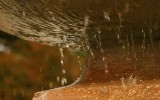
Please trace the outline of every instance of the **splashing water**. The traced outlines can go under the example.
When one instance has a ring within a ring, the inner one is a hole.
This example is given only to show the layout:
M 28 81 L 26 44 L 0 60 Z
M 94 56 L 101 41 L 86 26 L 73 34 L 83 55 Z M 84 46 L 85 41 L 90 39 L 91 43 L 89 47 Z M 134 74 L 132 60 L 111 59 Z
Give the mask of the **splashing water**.
M 29 1 L 9 0 L 1 1 L 0 2 L 0 30 L 4 31 L 17 36 L 23 39 L 58 47 L 60 54 L 60 63 L 62 67 L 61 73 L 64 75 L 60 76 L 57 76 L 56 79 L 57 82 L 61 83 L 62 86 L 67 84 L 68 80 L 66 76 L 67 72 L 65 68 L 65 58 L 64 49 L 67 48 L 71 51 L 86 51 L 90 55 L 86 56 L 96 64 L 91 66 L 97 67 L 98 65 L 105 68 L 105 73 L 113 73 L 111 69 L 119 64 L 119 63 L 123 65 L 124 63 L 124 68 L 117 69 L 120 71 L 125 69 L 126 66 L 132 67 L 136 70 L 138 65 L 138 67 L 150 68 L 152 66 L 156 66 L 157 62 L 154 57 L 155 55 L 153 51 L 154 45 L 158 45 L 159 48 L 159 42 L 155 43 L 160 37 L 159 33 L 160 23 L 160 18 L 159 9 L 159 5 L 153 1 L 146 0 L 145 2 L 137 1 L 112 1 L 107 0 L 101 1 L 93 1 L 89 0 L 83 1 L 77 1 L 71 0 L 68 2 L 64 0 L 59 1 L 55 0 L 38 0 L 40 1 L 33 0 Z M 133 77 L 132 75 L 127 78 L 125 77 L 120 77 L 122 85 L 125 89 L 132 84 L 133 85 L 137 84 L 137 77 Z M 118 49 L 120 55 L 118 57 L 114 57 L 118 59 L 113 66 L 108 62 L 113 59 L 109 57 L 109 50 L 113 50 L 113 54 L 117 54 L 114 52 L 115 48 Z M 84 66 L 81 60 L 80 56 L 77 56 L 79 66 L 81 66 L 81 70 L 84 70 L 84 74 L 88 66 Z M 150 62 L 145 58 L 150 56 L 150 55 L 152 56 Z M 1 44 L 1 51 L 5 49 Z M 49 86 L 53 88 L 52 83 L 49 83 Z M 41 67 L 40 72 L 44 71 Z M 83 97 L 87 98 L 87 94 Z M 141 60 L 146 59 L 147 61 Z M 123 63 L 121 61 L 121 60 L 125 62 Z M 118 72 L 117 77 L 118 77 L 119 73 Z M 112 70 L 116 72 L 116 70 Z M 122 73 L 122 75 L 126 73 Z M 121 59 L 119 62 L 118 60 Z

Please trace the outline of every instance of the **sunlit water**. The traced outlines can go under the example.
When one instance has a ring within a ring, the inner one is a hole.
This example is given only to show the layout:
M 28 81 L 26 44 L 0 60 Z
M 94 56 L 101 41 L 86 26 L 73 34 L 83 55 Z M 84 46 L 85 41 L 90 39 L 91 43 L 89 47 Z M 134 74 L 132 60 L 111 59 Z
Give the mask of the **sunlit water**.
M 104 77 L 104 80 L 119 80 L 123 88 L 127 89 L 127 86 L 137 84 L 137 80 L 154 79 L 159 79 L 159 54 L 158 52 L 160 48 L 159 40 L 160 38 L 160 26 L 159 1 L 154 0 L 152 1 L 147 0 L 137 1 L 109 1 L 111 0 L 97 1 L 88 0 L 81 2 L 83 1 L 78 1 L 70 0 L 69 2 L 65 0 L 58 1 L 46 0 L 41 0 L 37 2 L 36 0 L 28 1 L 19 1 L 7 0 L 5 1 L 0 1 L 0 13 L 3 13 L 0 17 L 4 22 L 0 21 L 0 29 L 11 34 L 19 37 L 24 39 L 52 46 L 58 47 L 57 51 L 53 51 L 59 54 L 58 63 L 60 69 L 56 69 L 57 73 L 61 73 L 61 75 L 55 75 L 55 79 L 54 81 L 58 83 L 62 86 L 66 85 L 70 83 L 68 79 L 68 73 L 71 68 L 66 69 L 66 66 L 70 66 L 70 62 L 65 53 L 67 49 L 70 52 L 75 54 L 76 64 L 78 70 L 83 70 L 80 78 L 84 78 L 83 77 L 86 71 L 89 66 L 94 67 L 100 67 L 104 68 L 106 75 L 110 75 L 109 79 Z M 52 72 L 47 71 L 51 69 L 47 69 L 48 64 L 39 66 L 40 74 L 40 80 L 50 77 L 50 75 L 43 77 L 47 74 Z M 0 52 L 10 53 L 12 51 L 6 46 L 2 43 L 0 46 Z M 86 63 L 89 65 L 84 67 L 84 62 L 78 53 L 84 53 L 87 58 Z M 54 83 L 51 79 L 49 82 L 45 82 L 50 88 L 54 88 Z M 18 91 L 21 91 L 22 97 L 24 94 L 24 87 Z M 41 90 L 46 90 L 45 85 L 41 85 Z M 13 92 L 14 96 L 17 92 L 16 88 Z M 56 68 L 55 63 L 54 63 L 52 68 Z M 85 54 L 87 51 L 88 55 Z M 42 57 L 41 59 L 46 59 Z M 68 61 L 67 65 L 65 63 Z

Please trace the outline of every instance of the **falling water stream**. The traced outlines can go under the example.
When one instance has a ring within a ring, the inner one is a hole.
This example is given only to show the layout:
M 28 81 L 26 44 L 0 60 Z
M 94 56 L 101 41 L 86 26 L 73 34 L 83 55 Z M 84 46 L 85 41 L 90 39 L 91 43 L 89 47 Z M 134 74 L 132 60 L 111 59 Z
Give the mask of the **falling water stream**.
M 160 46 L 160 2 L 157 0 L 141 0 L 137 1 L 125 0 L 78 0 L 9 0 L 0 0 L 0 27 L 1 33 L 7 33 L 25 40 L 47 45 L 49 47 L 51 46 L 56 48 L 54 55 L 59 54 L 58 61 L 59 59 L 59 63 L 54 62 L 52 65 L 54 70 L 58 65 L 57 73 L 62 73 L 55 75 L 55 80 L 61 87 L 72 83 L 68 80 L 69 74 L 69 68 L 72 61 L 69 61 L 68 55 L 72 55 L 72 58 L 77 65 L 77 70 L 82 73 L 78 78 L 74 78 L 74 81 L 77 82 L 84 79 L 87 72 L 91 67 L 99 69 L 103 69 L 105 73 L 103 79 L 98 76 L 98 72 L 93 73 L 99 77 L 92 76 L 89 79 L 89 81 L 102 80 L 106 82 L 110 82 L 115 84 L 118 80 L 125 90 L 129 87 L 140 83 L 144 80 L 159 80 L 160 64 L 160 52 L 159 54 Z M 40 74 L 40 81 L 45 81 L 42 79 L 48 78 L 49 82 L 46 82 L 50 89 L 55 87 L 53 80 L 50 80 L 51 76 L 47 74 L 48 67 L 47 63 L 43 65 L 39 66 Z M 11 52 L 11 50 L 0 41 L 0 52 Z M 25 95 L 25 87 L 20 89 L 22 97 Z M 40 92 L 44 95 L 40 96 L 44 99 L 47 92 Z M 45 86 L 41 86 L 41 91 L 46 90 Z M 4 98 L 3 97 L 0 89 L 0 100 Z M 114 94 L 110 96 L 110 100 L 115 98 Z M 15 96 L 17 92 L 16 88 L 13 93 Z M 45 59 L 49 60 L 48 56 L 40 59 Z M 106 89 L 101 91 L 101 92 L 105 92 Z M 49 68 L 50 75 L 52 73 Z M 85 55 L 83 59 L 82 55 Z M 47 78 L 45 74 L 49 76 Z M 88 96 L 84 96 L 85 99 Z

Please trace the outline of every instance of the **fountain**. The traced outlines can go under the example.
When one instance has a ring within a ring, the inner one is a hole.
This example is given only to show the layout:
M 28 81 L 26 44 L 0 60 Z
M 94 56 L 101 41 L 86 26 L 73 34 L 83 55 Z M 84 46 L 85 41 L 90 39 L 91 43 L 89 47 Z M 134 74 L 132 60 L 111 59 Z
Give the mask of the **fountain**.
M 61 62 L 62 68 L 64 58 L 63 49 L 67 48 L 72 51 L 86 51 L 88 55 L 85 66 L 82 70 L 82 74 L 75 84 L 64 88 L 60 88 L 36 93 L 33 100 L 53 100 L 51 99 L 57 100 L 66 98 L 71 99 L 107 99 L 111 100 L 118 99 L 160 99 L 160 92 L 159 74 L 160 70 L 159 55 L 160 46 L 159 42 L 160 36 L 160 14 L 158 13 L 160 8 L 160 2 L 157 0 L 141 0 L 137 1 L 125 0 L 120 0 L 116 1 L 112 0 L 82 0 L 78 1 L 74 0 L 27 0 L 29 1 L 21 0 L 6 0 L 4 1 L 0 1 L 0 30 L 27 40 L 58 47 L 61 54 Z M 68 82 L 64 76 L 61 81 L 62 85 Z M 66 70 L 63 68 L 62 72 L 65 76 Z M 56 78 L 59 82 L 59 77 Z M 78 63 L 82 66 L 81 62 Z

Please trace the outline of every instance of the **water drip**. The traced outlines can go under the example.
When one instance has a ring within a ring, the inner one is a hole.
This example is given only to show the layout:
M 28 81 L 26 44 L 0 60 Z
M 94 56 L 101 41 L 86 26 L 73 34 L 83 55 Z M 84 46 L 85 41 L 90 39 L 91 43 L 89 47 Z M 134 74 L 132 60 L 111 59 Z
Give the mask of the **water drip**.
M 70 81 L 68 77 L 68 72 L 66 65 L 66 59 L 69 60 L 66 56 L 65 50 L 68 49 L 71 51 L 78 51 L 85 50 L 89 55 L 84 66 L 80 56 L 74 58 L 78 61 L 75 63 L 79 65 L 82 72 L 87 69 L 87 67 L 91 66 L 95 67 L 100 64 L 104 67 L 107 74 L 103 75 L 101 70 L 95 68 L 93 76 L 89 78 L 89 81 L 99 82 L 108 82 L 108 80 L 114 81 L 113 77 L 121 83 L 123 88 L 127 89 L 129 87 L 137 84 L 137 77 L 129 76 L 128 72 L 129 73 L 138 74 L 140 78 L 142 73 L 144 73 L 149 76 L 142 76 L 146 78 L 150 77 L 147 72 L 148 69 L 150 74 L 151 70 L 155 78 L 157 73 L 158 73 L 157 68 L 153 69 L 151 68 L 159 65 L 159 53 L 157 53 L 159 49 L 159 42 L 156 44 L 158 48 L 154 47 L 156 41 L 159 41 L 159 23 L 158 4 L 153 1 L 124 1 L 98 1 L 99 0 L 94 1 L 90 0 L 82 1 L 78 1 L 72 0 L 68 2 L 65 0 L 58 1 L 48 0 L 39 0 L 41 1 L 31 0 L 25 1 L 25 3 L 19 0 L 13 1 L 15 0 L 1 0 L 0 3 L 0 20 L 0 30 L 2 30 L 26 40 L 34 41 L 52 46 L 55 46 L 59 48 L 60 58 L 60 62 L 55 64 L 56 67 L 60 65 L 60 71 L 61 75 L 54 77 L 58 84 L 61 84 L 62 86 L 67 85 Z M 41 65 L 39 69 L 40 73 L 40 79 L 45 78 L 44 73 L 47 70 Z M 0 45 L 0 53 L 2 53 L 7 49 L 4 44 Z M 50 88 L 54 87 L 54 84 L 50 79 L 46 85 Z M 17 95 L 18 90 L 14 90 L 12 95 Z M 87 98 L 90 96 L 86 94 L 81 97 Z M 25 96 L 24 89 L 21 92 L 22 96 Z M 105 90 L 98 89 L 104 94 Z M 114 93 L 111 98 L 115 96 L 118 90 Z M 124 75 L 121 79 L 120 76 L 122 72 Z M 44 86 L 42 86 L 42 90 L 47 88 Z M 54 61 L 51 61 L 51 65 L 53 65 Z M 91 61 L 92 65 L 88 65 Z M 133 91 L 129 91 L 130 93 L 134 93 Z M 100 61 L 96 62 L 95 59 Z M 98 93 L 96 90 L 94 93 Z M 141 69 L 145 69 L 144 71 Z
M 104 11 L 104 17 L 107 21 L 111 21 L 110 14 Z
M 67 79 L 63 77 L 61 80 L 61 85 L 63 86 L 67 83 Z
M 60 80 L 60 77 L 59 76 L 55 77 L 57 78 L 57 82 L 61 81 Z
M 142 48 L 144 54 L 144 50 L 146 49 L 145 42 L 146 44 L 146 34 L 142 28 L 142 33 L 143 37 Z
M 123 76 L 120 80 L 121 80 L 122 86 L 125 90 L 127 87 L 124 81 L 124 80 Z
M 100 50 L 100 52 L 102 56 L 102 61 L 104 64 L 104 68 L 105 66 L 106 70 L 105 72 L 107 73 L 107 67 L 106 58 L 104 50 L 102 46 L 101 34 L 101 30 L 99 29 L 97 29 L 97 34 L 98 32 L 97 36 L 95 33 L 95 38 L 97 42 L 97 44 Z
M 59 48 L 61 57 L 60 63 L 61 63 L 63 70 L 62 68 L 62 73 L 65 74 L 66 70 L 65 72 L 64 65 L 64 50 L 63 52 L 64 49 L 63 48 Z

